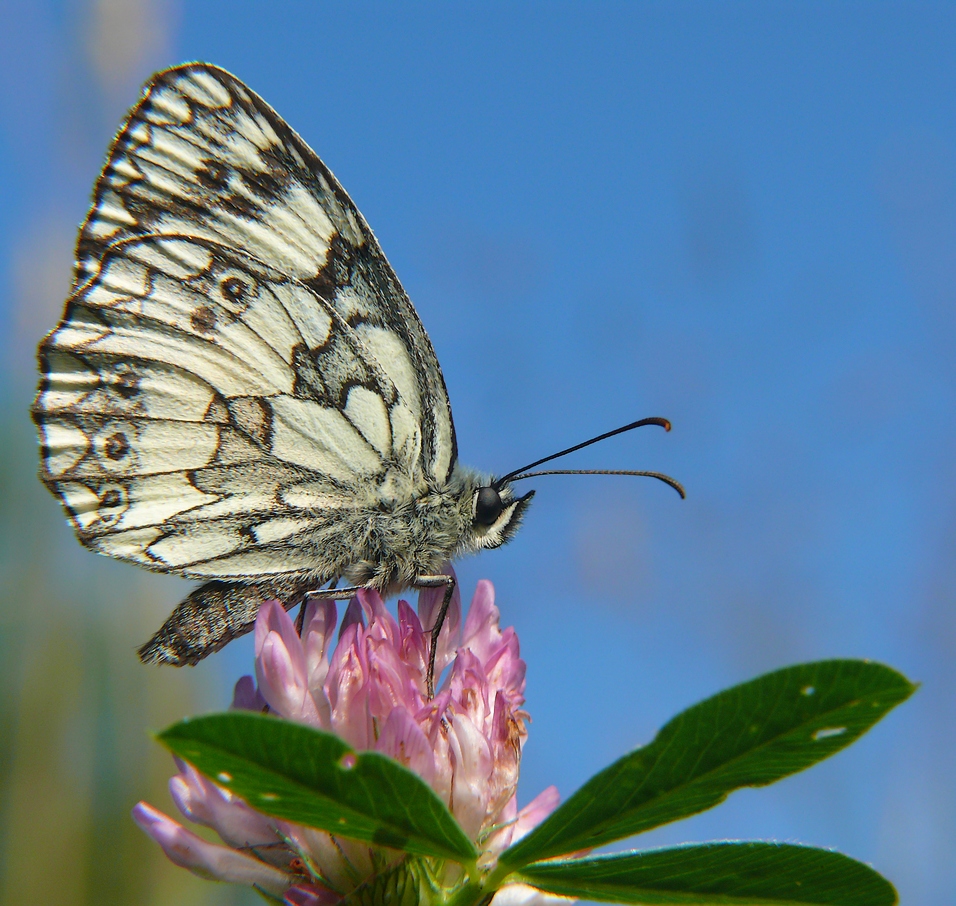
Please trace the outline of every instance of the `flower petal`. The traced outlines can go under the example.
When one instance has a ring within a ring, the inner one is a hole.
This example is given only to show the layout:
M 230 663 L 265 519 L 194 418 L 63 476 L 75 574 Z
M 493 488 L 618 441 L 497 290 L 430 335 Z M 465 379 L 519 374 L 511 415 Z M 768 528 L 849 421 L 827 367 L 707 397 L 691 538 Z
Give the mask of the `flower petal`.
M 415 677 L 416 687 L 423 696 L 425 692 L 425 676 L 427 668 L 428 650 L 428 640 L 423 630 L 418 616 L 407 601 L 399 600 L 398 605 L 399 622 L 401 639 L 400 654 L 401 659 L 407 666 L 410 673 Z
M 271 630 L 265 637 L 257 653 L 255 665 L 257 678 L 261 694 L 271 708 L 283 717 L 317 726 L 322 725 L 310 691 L 305 668 L 305 659 L 300 640 L 295 635 L 290 644 L 285 634 Z M 292 623 L 283 610 L 282 615 Z
M 368 844 L 344 838 L 338 838 L 323 831 L 283 821 L 277 821 L 278 830 L 300 854 L 305 855 L 321 872 L 326 886 L 339 892 L 339 898 L 352 889 L 356 883 L 369 875 L 373 871 L 372 852 Z
M 564 897 L 546 893 L 528 885 L 519 883 L 505 884 L 498 890 L 491 902 L 491 906 L 553 906 L 576 902 L 576 898 Z
M 452 792 L 453 814 L 467 834 L 475 840 L 488 815 L 488 805 L 502 794 L 491 782 L 494 763 L 494 754 L 489 741 L 473 723 L 464 714 L 453 714 L 448 721 L 449 725 L 448 737 L 453 768 Z M 510 790 L 507 799 L 515 791 Z
M 329 673 L 325 686 L 325 691 L 331 706 L 331 729 L 354 747 L 361 750 L 369 748 L 374 737 L 372 730 L 372 716 L 369 709 L 370 679 L 365 647 L 366 631 L 361 622 L 352 622 L 340 637 L 331 661 Z
M 318 600 L 312 599 L 307 602 L 303 620 L 302 640 L 306 640 L 303 646 L 306 652 L 307 668 L 311 678 L 314 671 L 322 670 L 321 662 L 324 662 L 324 670 L 328 669 L 329 648 L 333 637 L 337 619 L 337 606 L 333 600 Z
M 389 612 L 379 592 L 374 589 L 363 589 L 358 592 L 358 598 L 362 605 L 367 621 L 370 635 L 375 638 L 387 640 L 390 645 L 397 650 L 400 638 L 400 630 L 398 624 Z
M 484 668 L 490 684 L 506 692 L 513 707 L 519 707 L 524 701 L 526 663 L 520 656 L 520 647 L 514 629 L 510 627 L 500 634 L 501 643 L 483 660 Z
M 236 709 L 255 711 L 262 711 L 267 707 L 267 703 L 260 693 L 252 676 L 244 675 L 238 680 L 235 686 L 231 708 Z
M 493 584 L 487 580 L 480 580 L 477 584 L 465 623 L 460 646 L 471 650 L 483 664 L 501 643 L 501 633 L 499 627 L 500 614 L 494 602 L 495 598 Z
M 236 848 L 263 847 L 262 853 L 267 853 L 266 847 L 272 847 L 280 841 L 273 829 L 274 822 L 252 808 L 229 792 L 220 788 L 204 777 L 190 765 L 177 759 L 181 772 L 170 779 L 169 788 L 173 800 L 182 813 L 193 822 L 215 829 L 224 842 Z M 289 861 L 287 857 L 279 859 L 278 864 Z
M 334 601 L 312 600 L 306 606 L 303 622 L 302 644 L 305 654 L 308 686 L 320 717 L 321 727 L 328 730 L 331 726 L 331 707 L 324 689 L 324 685 L 330 668 L 329 655 L 337 618 L 337 609 Z
M 255 626 L 256 674 L 261 694 L 270 707 L 284 717 L 321 726 L 315 703 L 310 694 L 305 656 L 302 645 L 292 620 L 278 601 L 267 601 L 260 609 Z
M 257 655 L 266 637 L 273 632 L 278 633 L 281 637 L 284 645 L 296 661 L 296 670 L 305 670 L 304 655 L 301 649 L 301 643 L 293 621 L 278 600 L 264 602 L 257 616 L 255 627 L 255 648 Z
M 309 884 L 302 884 L 288 889 L 285 893 L 284 903 L 288 906 L 329 906 L 338 902 L 342 899 L 340 895 L 325 888 Z
M 281 897 L 289 885 L 291 877 L 287 874 L 239 851 L 205 841 L 163 813 L 144 802 L 140 802 L 132 809 L 132 817 L 141 828 L 160 845 L 170 860 L 202 877 L 259 887 L 268 893 Z
M 356 596 L 350 600 L 342 619 L 339 630 L 339 641 L 341 642 L 347 630 L 353 625 L 358 624 L 364 627 L 364 617 L 362 603 Z
M 552 785 L 545 789 L 522 809 L 518 813 L 512 842 L 516 842 L 528 833 L 556 809 L 560 801 L 560 796 L 556 786 Z
M 431 785 L 435 775 L 435 753 L 427 737 L 409 712 L 405 708 L 395 707 L 387 719 L 376 745 L 376 750 L 394 759 L 418 775 L 427 783 Z

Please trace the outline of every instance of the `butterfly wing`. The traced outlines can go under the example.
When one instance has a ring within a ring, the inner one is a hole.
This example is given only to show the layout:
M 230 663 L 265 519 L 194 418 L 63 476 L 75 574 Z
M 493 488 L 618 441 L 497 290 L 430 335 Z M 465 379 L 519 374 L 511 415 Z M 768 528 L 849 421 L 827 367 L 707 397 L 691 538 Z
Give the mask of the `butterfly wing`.
M 94 203 L 80 233 L 76 254 L 75 288 L 79 288 L 100 270 L 107 248 L 125 239 L 145 234 L 167 234 L 205 238 L 247 254 L 308 287 L 350 325 L 370 355 L 374 356 L 407 402 L 420 415 L 422 469 L 437 482 L 446 481 L 457 459 L 455 434 L 445 385 L 433 347 L 412 305 L 361 214 L 321 160 L 266 102 L 233 76 L 211 65 L 195 63 L 166 70 L 153 77 L 113 143 L 106 166 L 94 189 Z
M 234 77 L 209 65 L 192 64 L 156 74 L 114 141 L 78 241 L 74 285 L 62 322 L 40 347 L 41 385 L 33 410 L 42 440 L 42 478 L 61 499 L 81 541 L 92 549 L 157 570 L 212 580 L 191 595 L 141 653 L 144 658 L 192 663 L 247 629 L 263 596 L 276 594 L 291 604 L 302 591 L 338 575 L 339 559 L 352 555 L 343 528 L 366 507 L 448 478 L 456 460 L 454 428 L 441 371 L 426 333 L 367 225 L 332 174 L 270 107 Z
M 167 236 L 145 236 L 111 245 L 98 272 L 70 299 L 65 320 L 42 345 L 45 381 L 35 405 L 43 443 L 44 480 L 63 501 L 82 542 L 97 551 L 155 569 L 191 577 L 252 579 L 282 573 L 331 579 L 334 568 L 321 569 L 320 538 L 372 499 L 412 493 L 420 478 L 420 433 L 417 417 L 351 327 L 313 291 L 241 253 L 208 240 Z

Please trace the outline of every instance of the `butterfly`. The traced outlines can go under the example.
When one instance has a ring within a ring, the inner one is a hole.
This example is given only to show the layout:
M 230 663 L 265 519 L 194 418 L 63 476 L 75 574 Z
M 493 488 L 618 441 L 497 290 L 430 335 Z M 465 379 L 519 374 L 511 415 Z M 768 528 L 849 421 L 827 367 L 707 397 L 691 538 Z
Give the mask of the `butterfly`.
M 447 389 L 429 336 L 364 219 L 328 168 L 272 108 L 238 79 L 209 63 L 189 63 L 154 74 L 114 140 L 77 241 L 74 278 L 62 321 L 39 345 L 41 383 L 32 410 L 41 442 L 41 478 L 62 503 L 80 541 L 94 552 L 201 582 L 138 653 L 143 661 L 192 664 L 251 628 L 261 602 L 278 597 L 288 609 L 311 595 L 344 598 L 364 587 L 392 593 L 409 588 L 443 587 L 445 609 L 455 582 L 441 567 L 449 559 L 502 545 L 515 534 L 534 492 L 517 496 L 511 485 L 540 463 L 644 422 L 669 426 L 664 419 L 643 420 L 496 479 L 460 465 Z

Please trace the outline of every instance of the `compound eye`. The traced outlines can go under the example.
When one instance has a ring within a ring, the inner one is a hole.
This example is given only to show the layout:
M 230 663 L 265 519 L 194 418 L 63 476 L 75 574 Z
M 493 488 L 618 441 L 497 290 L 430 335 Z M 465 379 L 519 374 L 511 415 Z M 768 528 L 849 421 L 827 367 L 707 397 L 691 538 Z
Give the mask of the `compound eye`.
M 474 521 L 478 524 L 485 526 L 491 526 L 497 521 L 503 511 L 503 506 L 500 496 L 495 488 L 487 486 L 479 488 L 476 493 Z

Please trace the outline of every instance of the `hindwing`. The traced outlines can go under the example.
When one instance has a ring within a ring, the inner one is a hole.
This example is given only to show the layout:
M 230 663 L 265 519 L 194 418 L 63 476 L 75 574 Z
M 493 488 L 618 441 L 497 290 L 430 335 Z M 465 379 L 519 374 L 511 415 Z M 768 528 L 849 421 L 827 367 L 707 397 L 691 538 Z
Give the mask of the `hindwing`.
M 42 385 L 33 410 L 41 431 L 43 479 L 62 500 L 82 542 L 97 551 L 157 569 L 193 577 L 242 578 L 279 574 L 317 574 L 322 560 L 315 555 L 349 510 L 419 488 L 422 480 L 422 397 L 405 395 L 380 362 L 374 328 L 366 324 L 362 333 L 311 287 L 238 250 L 209 239 L 170 235 L 148 235 L 112 243 L 91 275 L 70 297 L 62 324 L 41 344 Z

